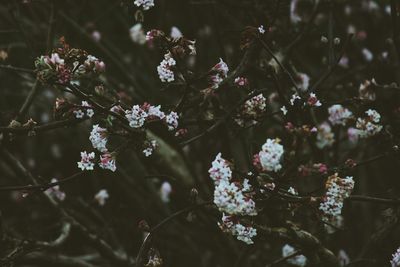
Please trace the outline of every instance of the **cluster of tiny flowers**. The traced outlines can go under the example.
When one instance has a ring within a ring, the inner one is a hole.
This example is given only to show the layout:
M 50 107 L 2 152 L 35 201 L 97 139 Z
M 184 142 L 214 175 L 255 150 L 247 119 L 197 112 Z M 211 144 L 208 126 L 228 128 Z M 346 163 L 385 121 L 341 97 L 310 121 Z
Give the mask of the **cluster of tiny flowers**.
M 254 216 L 258 214 L 255 208 L 255 203 L 248 195 L 251 188 L 246 178 L 242 184 L 236 182 L 232 182 L 224 180 L 221 180 L 218 185 L 216 185 L 214 192 L 214 202 L 221 212 L 225 212 L 229 214 Z
M 73 111 L 73 113 L 75 116 L 75 118 L 80 119 L 84 118 L 86 115 L 89 119 L 90 118 L 94 115 L 94 110 L 90 107 L 93 107 L 86 101 L 82 101 L 81 104 L 82 109 L 77 109 Z
M 74 49 L 74 53 L 70 53 L 71 49 L 62 40 L 63 48 L 59 48 L 49 55 L 42 56 L 36 59 L 35 66 L 38 78 L 44 82 L 54 82 L 62 84 L 66 84 L 80 77 L 80 76 L 93 73 L 98 74 L 105 70 L 105 63 L 102 61 L 91 55 L 87 55 L 86 51 L 78 49 Z M 85 56 L 86 59 L 82 61 Z
M 133 128 L 139 128 L 143 126 L 148 115 L 148 113 L 142 109 L 139 105 L 134 105 L 131 110 L 126 110 L 125 113 L 126 113 L 125 116 L 128 120 L 129 122 L 129 126 Z
M 179 115 L 175 112 L 171 111 L 169 114 L 165 114 L 161 109 L 161 106 L 153 106 L 145 102 L 142 106 L 134 105 L 131 110 L 125 110 L 125 116 L 129 122 L 129 126 L 133 128 L 141 128 L 147 120 L 153 120 L 157 119 L 161 120 L 168 126 L 168 130 L 172 131 L 177 129 L 179 124 L 178 119 L 179 121 Z
M 153 153 L 153 152 L 157 146 L 157 142 L 154 140 L 153 140 L 149 142 L 148 143 L 145 149 L 143 151 L 143 155 L 144 153 L 145 157 L 147 157 L 151 156 Z
M 328 108 L 329 118 L 328 118 L 332 125 L 343 125 L 343 127 L 346 123 L 353 115 L 351 111 L 339 104 L 335 104 Z
M 222 223 L 218 224 L 223 231 L 228 232 L 237 237 L 237 239 L 242 241 L 248 244 L 252 244 L 253 242 L 251 238 L 256 236 L 256 229 L 240 224 L 234 215 L 253 216 L 257 215 L 257 211 L 255 207 L 255 203 L 251 198 L 251 186 L 249 183 L 248 179 L 244 179 L 242 183 L 231 181 L 232 177 L 232 171 L 229 162 L 221 157 L 221 153 L 219 153 L 214 160 L 210 169 L 209 170 L 210 177 L 215 183 L 214 198 L 214 202 L 220 211 L 224 213 L 222 219 Z M 235 222 L 231 219 L 235 218 Z M 225 213 L 229 214 L 226 217 Z
M 89 139 L 91 142 L 94 148 L 101 152 L 107 152 L 106 143 L 107 145 L 107 129 L 101 127 L 97 124 L 95 125 L 93 125 L 92 131 L 91 131 Z
M 392 255 L 391 266 L 392 267 L 399 267 L 400 265 L 400 248 L 398 248 L 396 252 Z
M 86 170 L 93 170 L 95 165 L 95 154 L 94 152 L 88 153 L 86 151 L 82 151 L 84 152 L 81 152 L 81 161 L 77 163 L 79 168 L 83 171 Z
M 258 30 L 260 34 L 264 34 L 265 32 L 264 26 L 262 25 L 261 24 L 258 28 Z
M 167 124 L 170 131 L 177 129 L 178 125 L 179 116 L 178 115 L 176 112 L 170 112 L 169 114 L 165 116 L 165 121 Z
M 229 69 L 226 63 L 220 58 L 220 62 L 215 65 L 210 71 L 211 75 L 209 79 L 211 84 L 210 88 L 215 89 L 217 89 L 222 82 L 227 76 Z
M 353 177 L 349 176 L 345 178 L 340 178 L 336 173 L 328 178 L 325 186 L 327 191 L 320 204 L 319 210 L 323 212 L 324 216 L 329 220 L 336 217 L 340 215 L 342 210 L 345 198 L 349 197 L 354 187 L 354 182 Z
M 358 131 L 358 134 L 360 138 L 365 138 L 376 135 L 378 133 L 382 130 L 383 126 L 379 124 L 381 117 L 381 116 L 377 111 L 370 109 L 365 112 L 368 116 L 365 118 L 358 118 L 356 123 L 356 127 Z
M 109 197 L 109 195 L 107 191 L 108 190 L 103 189 L 101 190 L 94 196 L 94 200 L 99 204 L 97 205 L 104 206 L 106 202 L 106 201 Z
M 310 94 L 307 100 L 307 103 L 309 106 L 318 107 L 322 105 L 320 101 L 318 99 L 315 93 L 310 93 Z
M 159 77 L 162 82 L 171 82 L 175 80 L 175 76 L 173 71 L 172 69 L 176 64 L 176 62 L 172 57 L 170 53 L 168 53 L 164 55 L 164 60 L 162 60 L 157 68 L 157 70 Z
M 261 150 L 258 154 L 258 158 L 260 166 L 261 166 L 262 170 L 267 171 L 272 171 L 276 172 L 280 170 L 282 168 L 281 161 L 282 156 L 284 152 L 284 150 L 283 146 L 279 143 L 281 141 L 278 139 L 267 139 L 265 143 L 262 145 L 262 149 Z
M 55 186 L 48 188 L 45 192 L 45 194 L 49 196 L 57 199 L 61 201 L 63 201 L 65 199 L 66 195 L 64 192 L 60 191 L 60 187 L 59 185 L 55 185 Z M 51 181 L 51 183 L 54 183 L 58 181 L 56 178 L 53 178 Z
M 323 149 L 323 148 L 332 146 L 335 140 L 334 138 L 334 134 L 332 131 L 331 127 L 328 122 L 324 122 L 318 126 L 318 128 L 316 140 L 316 144 L 318 148 Z
M 135 0 L 134 3 L 136 6 L 144 8 L 142 9 L 144 10 L 148 10 L 155 5 L 154 2 L 154 0 Z
M 210 178 L 214 181 L 216 185 L 218 185 L 220 181 L 226 181 L 230 180 L 232 176 L 232 172 L 228 161 L 222 158 L 221 153 L 218 153 L 215 159 L 212 163 L 212 167 L 208 170 Z
M 286 261 L 292 265 L 298 266 L 302 267 L 307 265 L 306 264 L 307 260 L 305 256 L 301 255 L 296 255 L 298 256 L 291 257 Z M 282 247 L 282 257 L 287 257 L 295 253 L 295 249 L 291 246 L 288 244 L 287 244 Z
M 253 124 L 257 122 L 253 119 L 255 119 L 260 116 L 260 115 L 266 111 L 266 98 L 261 94 L 258 95 L 253 97 L 245 102 L 235 120 L 240 126 L 245 126 L 246 123 L 250 123 Z
M 107 152 L 107 153 L 102 154 L 100 157 L 99 167 L 103 169 L 106 169 L 111 171 L 114 172 L 116 171 L 116 167 L 115 158 L 112 154 Z
M 257 233 L 256 229 L 250 226 L 246 226 L 238 222 L 237 218 L 233 216 L 228 216 L 224 214 L 223 213 L 222 222 L 223 223 L 218 223 L 219 226 L 222 231 L 225 232 L 229 233 L 236 237 L 237 239 L 246 243 L 247 244 L 252 244 L 254 243 L 252 239 L 254 237 L 258 234 Z

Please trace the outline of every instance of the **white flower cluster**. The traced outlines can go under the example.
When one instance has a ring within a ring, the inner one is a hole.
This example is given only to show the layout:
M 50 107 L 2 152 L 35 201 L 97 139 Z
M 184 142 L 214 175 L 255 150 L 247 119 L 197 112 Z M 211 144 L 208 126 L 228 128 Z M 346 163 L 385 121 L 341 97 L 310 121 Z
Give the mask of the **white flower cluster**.
M 125 112 L 125 116 L 128 120 L 129 122 L 129 126 L 133 128 L 139 128 L 143 126 L 148 115 L 149 114 L 138 105 L 134 105 L 131 110 L 126 110 Z
M 105 153 L 100 156 L 99 168 L 106 169 L 111 171 L 114 172 L 116 171 L 115 157 L 110 153 Z
M 86 151 L 82 151 L 84 152 L 81 152 L 81 161 L 77 163 L 79 168 L 83 171 L 86 170 L 93 170 L 94 168 L 95 162 L 94 164 L 95 158 L 95 154 L 94 152 L 88 153 Z
M 221 153 L 218 153 L 215 159 L 212 163 L 211 167 L 208 171 L 211 179 L 213 179 L 216 185 L 218 185 L 220 181 L 225 181 L 230 180 L 232 176 L 232 172 L 230 166 L 229 167 L 229 162 L 221 157 Z
M 220 62 L 215 65 L 210 71 L 211 74 L 210 79 L 211 84 L 210 88 L 215 89 L 217 89 L 219 86 L 227 76 L 229 69 L 226 63 L 220 58 Z
M 154 140 L 153 140 L 149 142 L 148 143 L 145 149 L 142 151 L 145 156 L 146 157 L 147 157 L 151 156 L 153 152 L 157 146 L 157 142 Z
M 262 145 L 262 149 L 261 150 L 258 154 L 260 163 L 261 166 L 264 171 L 272 171 L 276 172 L 280 170 L 282 168 L 281 161 L 282 156 L 284 152 L 284 150 L 283 146 L 279 143 L 281 141 L 278 139 L 268 139 L 265 141 L 267 142 Z
M 224 180 L 221 180 L 218 185 L 216 185 L 214 192 L 214 202 L 218 208 L 221 212 L 225 212 L 229 214 L 240 215 L 245 215 L 254 216 L 258 214 L 255 208 L 255 202 L 250 198 L 249 198 L 248 194 L 251 189 L 248 179 L 244 179 L 243 185 L 237 182 L 232 182 Z
M 252 239 L 254 237 L 258 234 L 257 233 L 256 229 L 250 226 L 246 226 L 241 224 L 237 222 L 232 221 L 237 219 L 232 216 L 227 216 L 223 213 L 222 222 L 223 223 L 218 223 L 218 224 L 222 231 L 232 234 L 232 235 L 237 237 L 237 239 L 246 243 L 247 244 L 252 244 L 254 243 Z
M 243 127 L 244 126 L 250 121 L 251 125 L 257 122 L 253 119 L 255 119 L 260 115 L 266 111 L 266 98 L 261 94 L 259 94 L 246 101 L 242 107 L 240 112 L 235 120 L 238 124 L 239 125 Z
M 299 266 L 301 267 L 306 266 L 307 260 L 307 258 L 303 255 L 298 255 L 287 259 L 287 262 L 291 264 L 292 265 Z M 288 244 L 287 244 L 282 247 L 282 257 L 287 257 L 295 253 L 295 249 L 291 246 Z
M 353 177 L 349 176 L 345 178 L 340 178 L 337 173 L 327 178 L 326 186 L 327 191 L 324 197 L 319 206 L 319 210 L 323 212 L 325 218 L 329 220 L 336 217 L 340 215 L 342 210 L 345 198 L 349 197 L 354 187 L 354 182 Z
M 101 152 L 106 152 L 108 151 L 106 147 L 107 141 L 108 140 L 107 135 L 107 129 L 101 127 L 97 124 L 95 125 L 93 125 L 92 131 L 91 131 L 89 139 L 91 142 L 94 148 Z
M 172 57 L 170 53 L 168 53 L 164 55 L 164 60 L 162 60 L 157 68 L 157 70 L 159 77 L 162 82 L 171 82 L 175 80 L 175 78 L 174 73 L 172 69 L 176 64 L 176 62 Z
M 255 203 L 251 198 L 251 192 L 252 188 L 247 179 L 244 179 L 243 183 L 232 181 L 232 171 L 229 165 L 229 162 L 222 158 L 220 152 L 214 160 L 210 169 L 209 170 L 210 177 L 215 183 L 214 198 L 214 202 L 220 211 L 223 212 L 222 223 L 219 223 L 220 228 L 224 231 L 236 236 L 238 240 L 240 240 L 248 244 L 252 244 L 253 242 L 251 238 L 256 236 L 256 229 L 249 226 L 245 226 L 239 223 L 235 215 L 249 216 L 253 216 L 257 215 L 257 211 L 255 207 Z M 226 217 L 225 213 L 228 214 Z
M 290 104 L 293 106 L 295 103 L 296 102 L 299 100 L 301 100 L 301 97 L 296 93 L 292 95 L 290 99 Z
M 400 248 L 398 248 L 396 252 L 392 255 L 391 266 L 392 267 L 399 267 L 400 265 Z
M 84 64 L 79 67 L 78 72 L 84 73 L 91 72 L 98 72 L 96 73 L 104 72 L 106 65 L 105 67 L 105 63 L 94 56 L 90 55 L 88 55 L 86 61 L 85 59 Z
M 153 106 L 147 103 L 146 103 L 141 106 L 137 105 L 134 105 L 131 110 L 125 110 L 125 116 L 129 122 L 129 126 L 133 128 L 141 128 L 147 120 L 151 120 L 158 119 L 163 121 L 168 126 L 168 130 L 172 131 L 177 129 L 179 124 L 178 119 L 179 121 L 179 115 L 175 112 L 171 111 L 169 114 L 165 114 L 161 109 L 161 106 Z
M 148 10 L 155 5 L 154 2 L 154 0 L 135 0 L 134 3 L 136 6 L 144 8 L 142 9 L 144 10 Z
M 332 131 L 331 127 L 328 122 L 324 122 L 318 126 L 316 141 L 316 146 L 321 149 L 332 146 L 335 140 L 334 137 L 335 137 L 333 132 Z
M 346 123 L 353 115 L 351 111 L 339 104 L 335 104 L 328 108 L 329 118 L 328 118 L 332 125 L 343 125 L 343 127 Z
M 258 28 L 258 30 L 260 34 L 264 34 L 265 32 L 264 26 L 262 25 L 261 24 Z
M 107 191 L 108 190 L 103 189 L 101 190 L 94 196 L 94 200 L 101 206 L 104 206 L 106 202 L 106 201 L 109 197 L 109 195 Z
M 365 138 L 376 135 L 378 133 L 382 130 L 383 126 L 379 124 L 381 117 L 381 116 L 377 111 L 370 109 L 365 112 L 368 116 L 365 118 L 358 118 L 356 123 L 356 127 L 358 131 L 358 134 L 360 138 Z
M 176 112 L 170 112 L 169 114 L 165 116 L 165 122 L 166 122 L 168 126 L 168 130 L 172 131 L 173 130 L 177 129 L 178 125 L 179 116 L 178 115 Z
M 363 100 L 365 100 L 374 101 L 376 98 L 376 94 L 374 89 L 374 85 L 376 85 L 376 83 L 375 79 L 370 80 L 372 81 L 366 80 L 360 84 L 359 89 L 359 98 Z
M 65 200 L 66 194 L 60 190 L 60 186 L 58 185 L 54 185 L 56 186 L 51 187 L 46 190 L 45 189 L 45 194 L 49 196 L 57 199 L 61 201 Z M 51 181 L 51 183 L 54 183 L 58 181 L 56 178 L 53 178 Z
M 91 118 L 94 114 L 94 112 L 92 108 L 91 110 L 91 105 L 86 101 L 82 101 L 81 104 L 81 108 L 82 106 L 83 110 L 81 109 L 77 109 L 73 111 L 73 113 L 77 119 L 81 119 L 85 117 L 85 115 L 89 118 Z

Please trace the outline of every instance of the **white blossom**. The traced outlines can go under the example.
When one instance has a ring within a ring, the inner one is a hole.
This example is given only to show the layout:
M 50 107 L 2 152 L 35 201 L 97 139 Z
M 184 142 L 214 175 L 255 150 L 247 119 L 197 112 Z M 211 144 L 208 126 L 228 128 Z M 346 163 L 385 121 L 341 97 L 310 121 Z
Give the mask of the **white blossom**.
M 332 146 L 335 140 L 334 137 L 335 137 L 333 132 L 332 131 L 331 127 L 328 122 L 323 122 L 323 123 L 319 125 L 317 130 L 316 145 L 318 148 L 323 149 L 323 148 Z
M 247 244 L 252 244 L 254 243 L 252 239 L 253 238 L 257 235 L 257 230 L 251 226 L 246 226 L 237 222 L 233 222 L 234 218 L 232 216 L 228 216 L 224 214 L 223 213 L 222 222 L 218 223 L 218 225 L 221 229 L 223 231 L 231 234 L 237 238 L 237 239 L 246 243 Z
M 109 197 L 109 195 L 107 191 L 108 190 L 103 189 L 101 190 L 94 196 L 94 200 L 101 206 L 104 206 L 106 202 L 106 201 Z
M 400 265 L 400 248 L 398 248 L 396 252 L 392 255 L 391 266 L 392 267 L 399 267 Z
M 297 100 L 301 100 L 301 97 L 296 93 L 292 95 L 290 100 L 290 104 L 293 106 Z
M 323 216 L 328 220 L 337 216 L 341 215 L 343 205 L 345 198 L 348 198 L 353 190 L 354 186 L 354 182 L 353 177 L 349 176 L 345 178 L 340 178 L 336 173 L 328 178 L 325 186 L 327 191 L 324 197 L 319 206 L 319 210 L 323 212 Z
M 157 146 L 157 144 L 156 140 L 153 140 L 149 142 L 148 143 L 145 149 L 142 151 L 146 158 L 147 157 L 152 156 L 153 152 Z
M 58 184 L 56 185 L 51 187 L 45 190 L 45 194 L 49 196 L 57 199 L 61 201 L 65 200 L 66 194 L 60 190 L 60 186 Z M 55 178 L 54 177 L 51 181 L 51 183 L 56 183 L 58 180 Z
M 125 116 L 128 120 L 129 122 L 129 126 L 133 128 L 139 128 L 143 126 L 147 117 L 148 117 L 148 113 L 142 109 L 139 105 L 134 105 L 131 110 L 126 110 L 125 112 Z
M 154 0 L 135 0 L 134 3 L 136 6 L 144 8 L 142 9 L 144 10 L 148 10 L 155 5 L 154 2 Z
M 77 109 L 73 111 L 73 113 L 77 119 L 81 119 L 84 118 L 85 115 L 90 118 L 94 115 L 94 110 L 90 108 L 93 107 L 86 101 L 82 101 L 81 103 L 81 107 L 83 107 L 83 109 Z
M 107 142 L 107 129 L 101 127 L 97 124 L 95 125 L 93 125 L 92 131 L 91 131 L 89 139 L 91 142 L 94 148 L 100 151 L 101 152 L 106 152 L 107 150 L 106 146 Z
M 298 255 L 287 259 L 287 262 L 293 265 L 302 267 L 307 265 L 306 264 L 307 260 L 305 256 L 303 255 Z M 282 257 L 287 257 L 295 253 L 295 249 L 291 246 L 288 244 L 287 244 L 282 247 Z
M 164 55 L 164 60 L 161 61 L 159 67 L 158 65 L 157 70 L 160 80 L 163 82 L 171 82 L 175 80 L 175 76 L 173 71 L 172 69 L 176 64 L 176 62 L 172 57 L 170 53 L 168 53 Z
M 375 110 L 370 109 L 365 112 L 368 116 L 364 118 L 358 118 L 356 124 L 356 128 L 358 129 L 358 133 L 360 138 L 365 138 L 376 135 L 377 134 L 382 130 L 383 126 L 379 124 L 381 117 L 381 115 Z
M 261 24 L 258 28 L 258 30 L 260 34 L 264 34 L 265 32 L 264 26 L 262 25 Z
M 232 175 L 232 171 L 229 165 L 228 161 L 222 158 L 221 153 L 218 153 L 215 159 L 212 163 L 212 167 L 208 170 L 211 180 L 212 178 L 217 185 L 221 181 L 228 181 L 231 179 Z
M 178 39 L 182 37 L 183 37 L 183 35 L 181 31 L 175 26 L 174 25 L 171 29 L 170 34 L 171 38 L 174 39 Z
M 217 89 L 224 79 L 226 78 L 229 71 L 229 69 L 226 63 L 220 57 L 220 62 L 215 65 L 210 71 L 211 74 L 210 79 L 211 84 L 210 88 L 215 89 Z
M 353 115 L 351 111 L 339 104 L 335 104 L 328 108 L 329 118 L 328 118 L 332 125 L 343 125 L 343 127 L 346 123 Z
M 173 131 L 171 130 L 176 130 L 178 126 L 179 115 L 175 112 L 172 111 L 172 112 L 165 116 L 165 121 L 168 126 L 168 130 Z
M 159 192 L 162 202 L 167 203 L 170 201 L 170 195 L 172 191 L 172 187 L 170 183 L 166 181 L 164 181 L 161 186 L 160 188 L 160 192 Z
M 105 153 L 100 156 L 99 168 L 106 169 L 111 171 L 114 172 L 116 171 L 116 168 L 115 159 L 113 155 L 109 153 Z
M 240 215 L 244 215 L 253 216 L 258 214 L 255 208 L 255 203 L 252 199 L 248 197 L 248 191 L 252 189 L 249 184 L 247 179 L 245 179 L 242 186 L 239 182 L 233 182 L 222 180 L 216 186 L 214 192 L 214 202 L 220 211 L 230 214 Z
M 310 93 L 310 94 L 307 100 L 307 104 L 310 106 L 318 107 L 322 105 L 320 101 L 318 99 L 315 93 Z
M 141 23 L 138 23 L 131 27 L 129 31 L 131 40 L 135 43 L 142 45 L 146 43 L 146 35 L 144 32 L 143 27 Z
M 95 162 L 94 164 L 95 154 L 94 152 L 88 153 L 86 151 L 82 151 L 84 152 L 81 152 L 81 161 L 79 162 L 77 162 L 78 168 L 80 168 L 82 171 L 87 170 L 93 170 L 94 168 Z
M 276 172 L 280 170 L 282 168 L 281 161 L 284 150 L 283 146 L 279 143 L 279 139 L 268 139 L 265 141 L 267 142 L 262 145 L 262 149 L 261 150 L 258 154 L 261 166 L 264 171 L 272 171 Z
M 288 111 L 285 105 L 284 105 L 279 109 L 282 111 L 283 115 L 285 115 L 289 112 Z
M 266 111 L 266 98 L 261 94 L 258 95 L 253 97 L 245 102 L 242 107 L 235 120 L 242 127 L 249 123 L 252 124 L 256 123 L 255 119 L 261 115 Z

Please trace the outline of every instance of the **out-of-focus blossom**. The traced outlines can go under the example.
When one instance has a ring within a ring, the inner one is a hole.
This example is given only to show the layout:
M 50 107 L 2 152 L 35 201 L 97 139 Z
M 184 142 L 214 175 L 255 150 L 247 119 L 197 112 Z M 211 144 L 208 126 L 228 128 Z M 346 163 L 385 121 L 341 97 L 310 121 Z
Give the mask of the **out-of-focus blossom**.
M 340 266 L 343 267 L 347 266 L 350 262 L 350 259 L 347 253 L 342 249 L 340 249 L 338 253 L 338 257 L 337 255 L 339 262 Z
M 146 43 L 146 36 L 145 34 L 141 23 L 138 23 L 136 24 L 130 28 L 129 32 L 131 40 L 135 43 L 142 45 Z
M 342 125 L 344 126 L 349 119 L 352 118 L 353 115 L 351 111 L 339 104 L 335 104 L 328 108 L 329 118 L 328 118 L 332 125 Z
M 290 20 L 293 24 L 297 24 L 298 23 L 302 20 L 297 11 L 297 8 L 299 0 L 292 0 L 290 4 Z
M 328 122 L 324 122 L 318 126 L 317 139 L 316 144 L 318 148 L 323 149 L 323 148 L 332 146 L 335 140 L 334 138 L 334 134 L 332 131 L 331 127 Z
M 94 196 L 94 199 L 100 206 L 104 206 L 106 202 L 106 201 L 109 197 L 109 195 L 107 191 L 108 190 L 102 189 Z
M 367 62 L 371 62 L 373 60 L 374 56 L 370 50 L 366 48 L 363 48 L 362 50 L 362 54 L 364 58 Z
M 174 39 L 178 39 L 183 37 L 183 36 L 182 32 L 176 27 L 174 25 L 171 29 L 170 34 L 171 38 Z
M 287 259 L 287 262 L 293 265 L 302 267 L 305 266 L 306 266 L 307 260 L 305 256 L 301 255 L 298 255 Z M 291 246 L 288 244 L 287 244 L 282 247 L 282 257 L 287 257 L 295 253 L 295 249 Z
M 65 200 L 66 194 L 60 190 L 60 186 L 59 185 L 55 185 L 45 190 L 45 194 L 46 194 L 51 197 L 55 198 L 61 201 Z M 51 183 L 55 183 L 59 181 L 55 178 L 54 177 L 51 181 Z
M 308 90 L 310 81 L 310 77 L 307 74 L 303 73 L 298 73 L 296 77 L 297 85 L 299 88 L 300 89 L 304 92 Z
M 375 79 L 370 80 L 366 80 L 362 83 L 360 84 L 359 89 L 359 97 L 360 99 L 365 100 L 373 101 L 376 99 L 376 95 L 374 85 L 376 85 Z
M 160 197 L 162 201 L 162 202 L 166 203 L 170 202 L 170 195 L 172 192 L 172 187 L 170 183 L 166 181 L 164 181 L 161 186 L 159 191 Z

